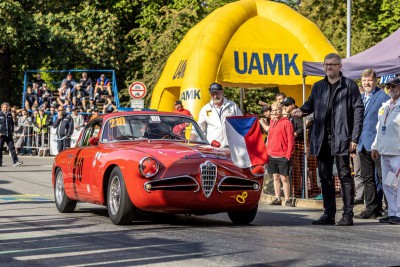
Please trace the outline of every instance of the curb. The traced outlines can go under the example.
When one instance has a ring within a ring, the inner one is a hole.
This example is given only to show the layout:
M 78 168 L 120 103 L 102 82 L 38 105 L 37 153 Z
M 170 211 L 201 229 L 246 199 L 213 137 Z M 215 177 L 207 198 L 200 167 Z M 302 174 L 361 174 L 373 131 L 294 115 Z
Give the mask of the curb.
M 307 199 L 295 198 L 291 198 L 293 201 L 296 207 L 312 208 L 317 209 L 323 209 L 323 201 L 321 200 Z M 269 203 L 274 200 L 275 196 L 262 193 L 260 198 L 260 202 L 267 203 Z
M 301 208 L 307 208 L 318 209 L 323 210 L 323 201 L 321 200 L 309 199 L 295 198 L 291 198 L 296 207 Z M 275 196 L 263 193 L 262 193 L 260 198 L 260 202 L 268 204 L 274 200 Z M 353 211 L 356 213 L 360 212 L 365 208 L 365 204 L 360 204 L 358 205 L 354 205 Z M 336 198 L 336 203 L 337 211 L 339 212 L 342 208 L 343 204 L 342 200 L 340 197 Z

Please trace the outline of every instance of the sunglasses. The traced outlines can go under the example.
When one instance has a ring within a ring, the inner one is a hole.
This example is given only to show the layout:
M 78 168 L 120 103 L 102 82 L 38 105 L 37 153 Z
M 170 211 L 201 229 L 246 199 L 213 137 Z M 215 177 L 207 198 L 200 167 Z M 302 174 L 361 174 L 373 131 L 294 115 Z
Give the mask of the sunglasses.
M 394 84 L 387 84 L 385 87 L 388 89 L 392 88 L 396 88 L 398 86 Z

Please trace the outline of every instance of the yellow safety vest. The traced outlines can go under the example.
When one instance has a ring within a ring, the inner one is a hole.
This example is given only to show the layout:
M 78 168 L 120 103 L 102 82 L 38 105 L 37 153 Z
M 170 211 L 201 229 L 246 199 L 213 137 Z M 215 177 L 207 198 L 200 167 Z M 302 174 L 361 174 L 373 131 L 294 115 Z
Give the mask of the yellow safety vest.
M 39 124 L 44 125 L 46 123 L 47 119 L 47 115 L 48 114 L 44 115 L 42 119 L 40 119 L 40 115 L 37 115 L 36 118 L 36 123 Z M 34 131 L 40 133 L 40 132 L 47 133 L 48 129 L 48 127 L 41 127 L 43 128 L 34 127 Z

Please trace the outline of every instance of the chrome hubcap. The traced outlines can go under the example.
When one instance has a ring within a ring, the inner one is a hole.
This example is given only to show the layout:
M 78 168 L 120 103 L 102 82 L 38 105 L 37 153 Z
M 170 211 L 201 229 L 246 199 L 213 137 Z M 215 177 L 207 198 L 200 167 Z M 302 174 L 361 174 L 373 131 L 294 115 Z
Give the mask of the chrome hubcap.
M 60 204 L 62 203 L 64 196 L 64 189 L 63 176 L 61 171 L 57 173 L 55 188 L 56 189 L 56 193 L 55 195 L 57 203 Z
M 121 192 L 120 181 L 118 176 L 115 176 L 111 178 L 113 180 L 111 180 L 109 196 L 109 204 L 111 213 L 114 215 L 118 212 L 120 205 L 120 196 Z

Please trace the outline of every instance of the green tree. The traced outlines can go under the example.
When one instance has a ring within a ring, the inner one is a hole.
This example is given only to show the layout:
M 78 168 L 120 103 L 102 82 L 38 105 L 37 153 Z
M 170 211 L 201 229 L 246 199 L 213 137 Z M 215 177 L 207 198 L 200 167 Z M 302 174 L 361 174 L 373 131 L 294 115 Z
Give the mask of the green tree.
M 381 11 L 378 18 L 378 19 L 374 24 L 377 30 L 377 33 L 381 39 L 388 36 L 389 35 L 398 29 L 400 24 L 400 0 L 382 0 Z

